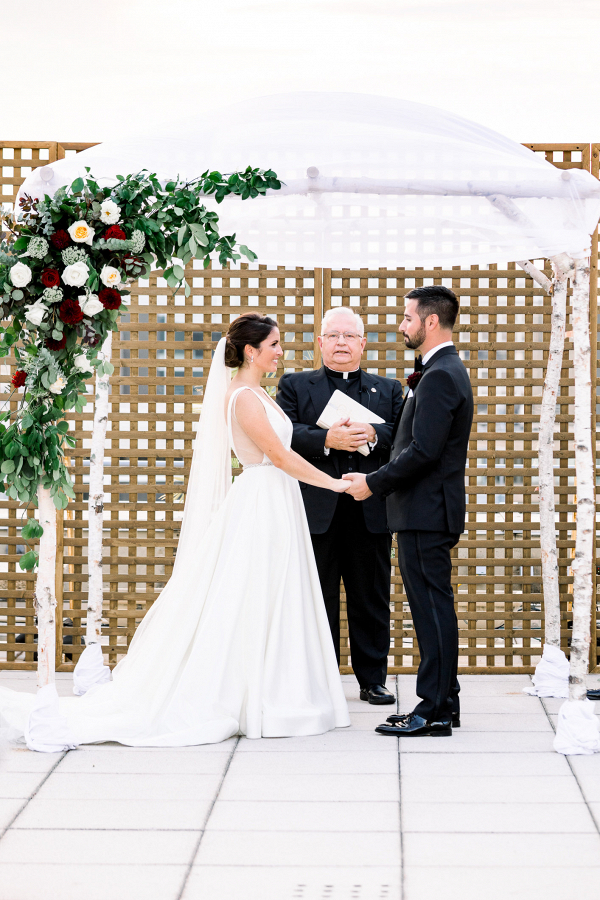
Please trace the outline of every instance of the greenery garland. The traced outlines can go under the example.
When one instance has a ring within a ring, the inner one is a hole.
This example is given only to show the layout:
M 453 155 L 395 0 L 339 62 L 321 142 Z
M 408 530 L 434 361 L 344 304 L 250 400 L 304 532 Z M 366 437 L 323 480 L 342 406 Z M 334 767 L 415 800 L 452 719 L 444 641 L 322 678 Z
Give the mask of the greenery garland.
M 113 366 L 97 357 L 107 333 L 118 330 L 118 317 L 128 309 L 123 301 L 133 280 L 149 277 L 153 264 L 161 269 L 169 287 L 190 294 L 184 267 L 193 258 L 202 259 L 206 268 L 215 254 L 221 263 L 257 257 L 245 245 L 237 245 L 235 235 L 220 235 L 218 215 L 205 207 L 201 197 L 212 194 L 219 203 L 230 193 L 247 200 L 282 186 L 274 171 L 251 168 L 228 176 L 208 171 L 192 182 L 171 181 L 162 185 L 156 175 L 143 171 L 135 175 L 119 176 L 115 187 L 100 187 L 86 167 L 87 176 L 38 201 L 25 195 L 13 217 L 5 217 L 8 234 L 0 245 L 0 316 L 8 325 L 0 326 L 0 358 L 14 352 L 18 367 L 12 379 L 13 393 L 24 389 L 17 409 L 0 412 L 0 491 L 23 504 L 36 504 L 38 484 L 50 490 L 55 506 L 62 510 L 75 495 L 64 460 L 65 448 L 76 446 L 64 414 L 70 409 L 82 412 L 87 402 L 86 383 L 91 373 L 112 374 Z M 37 538 L 43 533 L 34 518 L 21 530 L 24 540 Z M 38 556 L 31 550 L 20 559 L 21 569 L 32 569 Z

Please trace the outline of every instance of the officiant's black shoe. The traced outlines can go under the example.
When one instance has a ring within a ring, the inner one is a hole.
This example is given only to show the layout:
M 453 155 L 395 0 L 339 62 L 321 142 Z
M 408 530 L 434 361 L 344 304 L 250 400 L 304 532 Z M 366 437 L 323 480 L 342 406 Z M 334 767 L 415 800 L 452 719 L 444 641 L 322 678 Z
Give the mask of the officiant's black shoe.
M 600 689 L 588 689 L 587 692 L 587 698 L 594 701 L 599 701 L 600 699 Z
M 450 719 L 438 721 L 428 721 L 422 717 L 414 713 L 410 713 L 401 717 L 401 721 L 391 724 L 385 723 L 377 727 L 375 731 L 380 734 L 396 736 L 452 736 L 452 723 Z
M 452 728 L 458 728 L 461 726 L 460 717 L 460 713 L 453 712 L 451 720 Z M 392 715 L 387 718 L 387 723 L 395 724 L 401 721 L 406 716 L 400 715 Z M 600 699 L 600 696 L 597 698 Z
M 373 684 L 365 688 L 360 688 L 360 699 L 374 705 L 382 705 L 391 704 L 396 702 L 396 697 L 382 684 Z

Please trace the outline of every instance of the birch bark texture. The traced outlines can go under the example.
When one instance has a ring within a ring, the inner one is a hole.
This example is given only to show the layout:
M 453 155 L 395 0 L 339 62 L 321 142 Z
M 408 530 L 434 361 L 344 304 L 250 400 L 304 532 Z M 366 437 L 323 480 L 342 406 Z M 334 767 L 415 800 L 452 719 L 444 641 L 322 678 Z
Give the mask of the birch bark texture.
M 56 613 L 55 572 L 57 540 L 56 509 L 49 490 L 40 484 L 37 489 L 39 521 L 43 529 L 43 534 L 40 539 L 38 568 L 34 600 L 38 626 L 38 678 L 37 685 L 39 689 L 54 683 L 55 679 Z
M 109 374 L 96 376 L 95 404 L 90 463 L 88 514 L 88 596 L 86 626 L 86 646 L 95 643 L 100 643 L 101 635 L 103 600 L 103 575 L 102 570 L 104 503 L 104 456 L 109 410 Z M 98 356 L 104 362 L 110 362 L 112 351 L 112 332 L 109 333 Z

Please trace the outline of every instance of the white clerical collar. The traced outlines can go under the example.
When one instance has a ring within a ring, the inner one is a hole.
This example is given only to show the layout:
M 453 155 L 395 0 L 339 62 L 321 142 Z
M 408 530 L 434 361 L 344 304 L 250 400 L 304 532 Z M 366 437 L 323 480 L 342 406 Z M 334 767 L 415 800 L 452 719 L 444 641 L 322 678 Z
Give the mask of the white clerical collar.
M 442 343 L 433 348 L 424 355 L 422 359 L 422 364 L 425 365 L 433 356 L 436 352 L 443 348 L 448 347 L 454 346 L 453 341 L 448 341 L 443 343 Z

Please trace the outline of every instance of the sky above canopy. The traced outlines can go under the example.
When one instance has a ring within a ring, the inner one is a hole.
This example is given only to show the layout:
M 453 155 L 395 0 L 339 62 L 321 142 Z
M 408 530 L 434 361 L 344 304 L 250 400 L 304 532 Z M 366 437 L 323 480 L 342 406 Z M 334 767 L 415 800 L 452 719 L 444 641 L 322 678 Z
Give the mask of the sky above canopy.
M 600 106 L 597 102 L 597 61 L 600 32 L 600 4 L 595 0 L 307 0 L 218 0 L 125 0 L 104 0 L 86 5 L 79 0 L 28 0 L 27 4 L 6 4 L 2 10 L 3 82 L 2 139 L 92 141 L 131 136 L 160 122 L 178 121 L 190 111 L 198 112 L 260 95 L 299 90 L 346 91 L 389 96 L 437 106 L 485 125 L 521 142 L 600 141 Z

